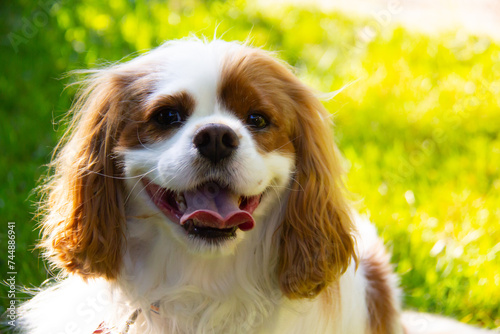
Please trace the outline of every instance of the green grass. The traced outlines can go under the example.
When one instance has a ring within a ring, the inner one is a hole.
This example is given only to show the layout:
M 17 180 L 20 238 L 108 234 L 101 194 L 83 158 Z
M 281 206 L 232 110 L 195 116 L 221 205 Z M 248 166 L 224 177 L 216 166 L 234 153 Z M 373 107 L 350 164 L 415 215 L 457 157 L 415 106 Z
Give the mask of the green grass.
M 34 2 L 24 1 L 3 5 L 0 16 L 2 30 L 0 60 L 4 65 L 0 79 L 0 183 L 0 243 L 3 249 L 0 257 L 1 279 L 6 271 L 7 221 L 16 221 L 17 251 L 16 255 L 17 283 L 21 285 L 37 285 L 47 277 L 44 265 L 36 252 L 31 252 L 38 236 L 33 218 L 35 196 L 30 194 L 48 161 L 62 129 L 53 125 L 69 107 L 74 90 L 63 88 L 71 79 L 62 79 L 65 72 L 78 68 L 88 68 L 110 61 L 116 61 L 133 52 L 142 52 L 169 39 L 184 37 L 190 34 L 213 36 L 215 30 L 227 40 L 243 40 L 250 38 L 253 44 L 274 51 L 297 68 L 298 75 L 316 89 L 332 91 L 359 79 L 326 105 L 335 117 L 338 144 L 345 155 L 349 189 L 359 198 L 358 209 L 374 222 L 394 255 L 393 260 L 404 290 L 406 307 L 451 316 L 463 321 L 491 328 L 500 326 L 500 149 L 500 46 L 486 39 L 460 33 L 430 37 L 411 33 L 401 28 L 378 29 L 371 40 L 363 32 L 367 20 L 292 8 L 263 12 L 241 1 L 201 1 L 172 2 L 168 5 L 153 2 L 114 0 L 107 3 L 95 0 L 72 2 L 59 1 L 51 8 L 46 21 L 15 51 L 8 38 L 10 32 L 22 37 L 26 22 L 33 22 L 42 8 Z M 8 299 L 1 298 L 0 313 L 7 307 Z M 0 286 L 1 297 L 6 297 L 6 287 Z

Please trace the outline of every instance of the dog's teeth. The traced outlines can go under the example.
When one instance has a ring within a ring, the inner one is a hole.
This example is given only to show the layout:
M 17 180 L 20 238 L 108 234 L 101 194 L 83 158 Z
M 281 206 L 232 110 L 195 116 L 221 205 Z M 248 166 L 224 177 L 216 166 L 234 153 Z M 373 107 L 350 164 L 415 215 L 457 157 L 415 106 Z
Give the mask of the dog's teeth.
M 178 193 L 176 193 L 175 196 L 175 200 L 180 203 L 180 202 L 184 202 L 184 196 L 182 194 Z
M 175 201 L 176 199 L 177 205 L 178 207 L 181 212 L 185 212 L 187 208 L 187 207 L 184 196 L 181 194 L 176 194 Z

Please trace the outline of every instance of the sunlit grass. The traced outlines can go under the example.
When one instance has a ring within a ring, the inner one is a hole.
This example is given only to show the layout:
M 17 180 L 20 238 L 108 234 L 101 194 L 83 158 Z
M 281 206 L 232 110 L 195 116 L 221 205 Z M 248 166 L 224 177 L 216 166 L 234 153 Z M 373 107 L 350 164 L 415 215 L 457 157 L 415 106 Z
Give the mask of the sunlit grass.
M 349 184 L 352 191 L 362 196 L 365 200 L 360 207 L 376 224 L 394 253 L 394 261 L 401 276 L 408 306 L 455 316 L 461 320 L 499 326 L 500 276 L 499 267 L 500 249 L 499 210 L 500 196 L 500 142 L 499 138 L 500 118 L 497 84 L 500 72 L 497 63 L 500 48 L 487 40 L 464 36 L 460 34 L 431 39 L 421 36 L 414 36 L 397 29 L 387 37 L 381 36 L 370 43 L 360 65 L 367 74 L 366 79 L 347 90 L 332 107 L 342 104 L 337 114 L 340 143 L 350 163 Z
M 500 205 L 500 47 L 487 39 L 474 37 L 461 33 L 430 37 L 410 33 L 400 28 L 381 28 L 371 35 L 363 33 L 366 23 L 363 19 L 292 8 L 265 12 L 245 2 L 195 1 L 152 2 L 117 0 L 107 2 L 89 1 L 61 2 L 53 7 L 47 24 L 15 54 L 10 48 L 2 49 L 0 56 L 9 65 L 0 79 L 0 89 L 2 93 L 0 133 L 2 148 L 7 153 L 0 156 L 0 174 L 7 176 L 0 197 L 1 218 L 18 222 L 18 284 L 37 284 L 45 277 L 43 264 L 32 254 L 23 251 L 33 247 L 37 235 L 29 213 L 35 210 L 26 199 L 46 163 L 61 131 L 53 132 L 52 118 L 58 119 L 68 107 L 73 90 L 61 92 L 66 81 L 56 79 L 69 70 L 98 66 L 109 61 L 116 61 L 133 52 L 143 52 L 166 40 L 194 35 L 218 36 L 228 40 L 249 40 L 254 45 L 273 51 L 296 67 L 298 75 L 311 86 L 321 91 L 333 91 L 358 80 L 326 104 L 334 116 L 338 143 L 348 161 L 348 186 L 358 199 L 363 199 L 358 205 L 359 210 L 373 220 L 394 255 L 393 259 L 402 282 L 407 307 L 449 315 L 463 321 L 493 327 L 500 326 Z M 7 20 L 10 30 L 20 33 L 23 18 L 30 19 L 38 7 L 12 7 L 14 19 Z M 3 245 L 6 237 L 2 232 L 0 239 Z

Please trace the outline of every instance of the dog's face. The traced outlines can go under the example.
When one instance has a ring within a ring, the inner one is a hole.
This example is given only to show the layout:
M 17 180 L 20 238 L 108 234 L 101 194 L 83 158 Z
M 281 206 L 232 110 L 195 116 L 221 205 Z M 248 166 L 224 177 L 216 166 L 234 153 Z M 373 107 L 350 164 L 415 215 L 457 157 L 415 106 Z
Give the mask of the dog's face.
M 273 61 L 239 49 L 220 50 L 203 44 L 194 44 L 195 50 L 175 49 L 165 56 L 173 59 L 157 75 L 152 93 L 141 104 L 121 133 L 117 150 L 123 157 L 129 191 L 138 190 L 131 198 L 148 197 L 147 208 L 142 208 L 141 214 L 158 214 L 176 239 L 187 244 L 190 251 L 200 251 L 233 248 L 246 231 L 254 229 L 257 223 L 255 217 L 263 216 L 275 198 L 281 196 L 288 185 L 295 166 L 295 149 L 293 144 L 295 111 L 286 107 L 293 103 L 287 91 L 278 87 L 282 84 Z
M 135 219 L 145 224 L 154 224 L 167 231 L 172 238 L 164 242 L 178 242 L 191 252 L 230 255 L 224 250 L 233 249 L 246 239 L 245 234 L 261 231 L 265 225 L 275 241 L 272 245 L 278 254 L 277 265 L 269 270 L 276 271 L 282 291 L 290 298 L 314 296 L 343 272 L 355 255 L 348 209 L 342 196 L 339 166 L 331 130 L 325 121 L 329 115 L 311 91 L 298 80 L 287 67 L 264 51 L 226 42 L 179 41 L 167 44 L 129 62 L 99 71 L 90 78 L 74 107 L 75 119 L 68 138 L 54 163 L 55 176 L 48 185 L 47 215 L 44 224 L 44 247 L 55 265 L 67 271 L 85 276 L 103 276 L 112 280 L 119 275 L 128 220 Z M 276 217 L 276 211 L 283 217 L 270 226 L 270 216 Z

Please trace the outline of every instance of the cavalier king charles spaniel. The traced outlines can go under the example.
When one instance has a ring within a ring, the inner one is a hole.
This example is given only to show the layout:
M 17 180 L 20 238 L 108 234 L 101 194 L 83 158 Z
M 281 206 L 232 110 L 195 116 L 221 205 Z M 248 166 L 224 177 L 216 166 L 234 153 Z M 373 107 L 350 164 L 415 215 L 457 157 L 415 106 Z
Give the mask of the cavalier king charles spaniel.
M 280 333 L 402 334 L 398 288 L 385 251 L 372 226 L 352 211 L 345 197 L 338 154 L 329 122 L 330 116 L 312 90 L 298 80 L 287 65 L 267 52 L 236 43 L 217 40 L 210 42 L 191 39 L 169 42 L 128 62 L 90 72 L 74 105 L 72 123 L 53 162 L 54 174 L 47 184 L 41 246 L 54 268 L 60 269 L 62 278 L 22 306 L 20 322 L 26 332 L 34 334 L 151 333 Z

